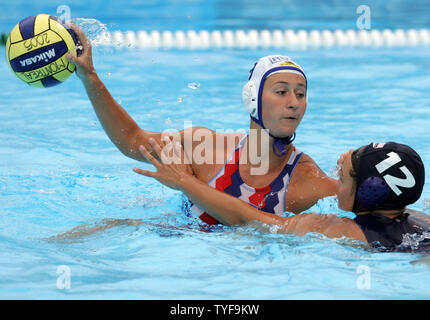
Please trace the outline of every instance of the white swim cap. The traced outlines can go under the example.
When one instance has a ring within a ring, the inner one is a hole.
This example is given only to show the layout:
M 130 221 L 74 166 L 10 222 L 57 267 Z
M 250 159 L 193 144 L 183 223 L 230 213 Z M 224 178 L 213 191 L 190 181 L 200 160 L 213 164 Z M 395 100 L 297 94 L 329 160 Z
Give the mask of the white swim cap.
M 280 55 L 270 55 L 259 59 L 250 71 L 249 81 L 244 85 L 242 93 L 242 98 L 246 108 L 250 115 L 252 120 L 259 124 L 262 128 L 267 130 L 263 123 L 262 117 L 261 98 L 265 80 L 272 74 L 284 72 L 298 74 L 304 77 L 307 86 L 307 79 L 302 68 L 289 57 Z M 276 139 L 273 146 L 275 154 L 282 157 L 286 152 L 285 145 L 289 144 L 295 139 L 295 132 L 291 137 L 285 138 L 276 137 L 269 133 L 269 135 Z M 277 149 L 281 152 L 279 153 L 275 150 Z
M 303 69 L 288 56 L 276 55 L 270 55 L 272 56 L 261 57 L 250 72 L 249 80 L 245 85 L 242 92 L 242 98 L 247 110 L 250 114 L 252 119 L 265 128 L 262 122 L 261 103 L 261 98 L 262 92 L 266 78 L 271 75 L 276 73 L 285 72 L 298 74 L 304 77 L 307 82 Z

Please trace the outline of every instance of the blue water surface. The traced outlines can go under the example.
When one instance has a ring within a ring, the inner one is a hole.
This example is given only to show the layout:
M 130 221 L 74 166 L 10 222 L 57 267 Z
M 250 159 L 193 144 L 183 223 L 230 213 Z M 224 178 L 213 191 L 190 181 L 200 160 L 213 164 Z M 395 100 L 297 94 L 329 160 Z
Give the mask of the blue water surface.
M 198 221 L 183 215 L 182 194 L 132 172 L 134 166 L 151 169 L 150 165 L 139 163 L 123 156 L 109 140 L 98 121 L 82 85 L 75 75 L 59 86 L 47 89 L 30 88 L 12 74 L 4 56 L 0 55 L 0 238 L 0 298 L 7 299 L 428 299 L 430 292 L 429 266 L 426 255 L 410 253 L 374 253 L 357 246 L 311 234 L 304 237 L 267 232 L 259 225 L 226 228 L 207 233 Z M 430 73 L 429 48 L 333 49 L 281 52 L 292 56 L 306 71 L 309 81 L 309 99 L 307 113 L 298 130 L 295 145 L 311 156 L 324 171 L 333 177 L 337 158 L 342 152 L 372 142 L 395 141 L 411 145 L 421 156 L 426 166 L 430 165 L 430 153 L 428 121 Z M 184 121 L 216 129 L 248 129 L 249 117 L 241 101 L 241 90 L 250 69 L 259 57 L 279 52 L 270 50 L 141 51 L 94 47 L 94 63 L 99 75 L 116 99 L 144 129 L 155 131 L 184 128 Z M 69 4 L 75 17 L 98 19 L 113 29 L 126 30 L 154 29 L 277 28 L 355 28 L 357 1 L 334 1 L 312 6 L 298 1 L 272 2 L 280 11 L 270 10 L 257 1 L 226 2 L 222 1 L 182 1 L 130 3 L 80 1 L 59 3 L 54 1 L 36 2 L 16 1 L 5 4 L 0 16 L 2 30 L 10 30 L 22 17 L 41 12 L 55 14 L 59 4 Z M 425 1 L 371 3 L 374 27 L 419 28 L 429 25 Z M 309 212 L 349 214 L 338 210 L 335 198 L 320 200 Z M 422 198 L 410 207 L 430 214 L 430 184 L 426 182 Z M 70 270 L 70 287 L 62 286 L 63 269 Z M 115 227 L 103 229 L 114 219 L 123 219 Z M 94 226 L 103 230 L 86 235 Z M 107 3 L 105 11 L 97 9 Z

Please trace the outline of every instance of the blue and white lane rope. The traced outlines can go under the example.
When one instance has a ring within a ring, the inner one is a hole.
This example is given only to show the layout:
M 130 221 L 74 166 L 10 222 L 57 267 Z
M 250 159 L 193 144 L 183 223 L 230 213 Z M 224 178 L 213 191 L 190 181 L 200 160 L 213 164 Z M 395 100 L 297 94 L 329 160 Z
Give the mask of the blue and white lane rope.
M 103 33 L 91 41 L 96 45 L 114 46 L 118 48 L 133 48 L 154 50 L 161 49 L 180 49 L 184 50 L 225 48 L 230 49 L 284 48 L 291 49 L 311 49 L 341 47 L 381 47 L 385 48 L 396 47 L 425 47 L 430 46 L 430 31 L 427 29 L 387 30 L 337 30 L 333 31 L 325 30 L 298 31 L 290 30 L 264 30 L 260 31 L 254 30 L 197 31 L 193 30 L 187 31 L 162 31 L 141 31 L 137 32 L 129 31 L 125 32 L 117 31 Z
M 123 32 L 119 31 L 98 33 L 97 37 L 90 39 L 94 45 L 109 46 L 120 48 L 134 48 L 154 50 L 163 49 L 180 49 L 185 50 L 226 48 L 227 49 L 255 49 L 262 48 L 309 49 L 340 47 L 354 47 L 365 48 L 380 47 L 384 48 L 399 47 L 430 47 L 430 29 L 410 29 L 406 30 L 400 29 L 394 30 L 386 29 L 384 30 L 313 30 L 309 31 L 303 30 L 296 31 L 292 30 L 251 30 L 247 31 L 243 30 L 207 31 L 164 31 L 141 31 L 137 32 L 129 31 Z M 0 45 L 6 44 L 7 34 L 2 33 L 0 39 Z

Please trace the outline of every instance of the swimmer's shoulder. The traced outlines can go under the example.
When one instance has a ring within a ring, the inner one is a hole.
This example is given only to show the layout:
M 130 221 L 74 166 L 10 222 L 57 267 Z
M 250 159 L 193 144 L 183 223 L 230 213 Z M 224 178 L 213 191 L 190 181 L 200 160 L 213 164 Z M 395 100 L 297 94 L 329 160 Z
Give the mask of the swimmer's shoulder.
M 337 185 L 336 180 L 327 176 L 324 172 L 309 155 L 303 154 L 292 174 L 285 199 L 285 209 L 290 212 L 297 213 L 303 212 L 311 207 L 320 199 L 330 196 L 334 196 L 337 191 Z
M 346 217 L 340 217 L 334 214 L 322 214 L 304 213 L 302 214 L 298 214 L 290 218 L 288 225 L 293 234 L 303 235 L 309 232 L 315 232 L 323 234 L 330 238 L 348 238 L 352 240 L 358 240 L 363 242 L 367 242 L 366 237 L 359 226 L 355 222 L 354 220 Z
M 331 224 L 327 227 L 326 232 L 327 235 L 332 238 L 340 238 L 345 237 L 354 240 L 358 240 L 367 243 L 367 239 L 364 233 L 358 224 L 352 219 L 345 217 L 337 217 L 336 223 Z
M 299 181 L 303 181 L 305 177 L 310 178 L 319 178 L 324 179 L 328 178 L 327 174 L 324 172 L 310 156 L 304 153 L 303 153 L 295 169 L 295 173 L 298 171 L 302 177 L 303 178 Z M 294 178 L 294 173 L 293 176 Z

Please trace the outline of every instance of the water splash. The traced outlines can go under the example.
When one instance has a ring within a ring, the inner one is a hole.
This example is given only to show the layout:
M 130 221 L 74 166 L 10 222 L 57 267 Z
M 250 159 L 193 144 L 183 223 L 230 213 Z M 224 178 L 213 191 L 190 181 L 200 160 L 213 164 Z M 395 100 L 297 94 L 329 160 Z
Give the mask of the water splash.
M 329 177 L 337 180 L 339 178 L 339 174 L 340 166 L 338 165 L 335 167 L 333 167 L 329 170 L 328 175 Z
M 105 44 L 110 42 L 111 34 L 106 24 L 104 24 L 99 21 L 95 19 L 77 18 L 73 18 L 72 22 L 82 29 L 88 39 L 93 47 L 99 47 Z M 108 49 L 107 46 L 104 50 L 112 51 L 112 49 Z
M 338 204 L 337 197 L 335 196 L 329 196 L 331 197 L 326 197 L 319 200 L 313 208 L 314 210 L 309 210 L 318 213 L 326 214 L 329 213 L 344 213 L 343 211 L 338 208 Z
M 407 234 L 403 235 L 403 239 L 402 243 L 398 246 L 398 249 L 403 250 L 401 249 L 410 250 L 413 252 L 419 251 L 423 251 L 423 250 L 427 252 L 429 251 L 428 246 L 430 242 L 430 229 L 429 231 L 425 231 L 421 234 Z

